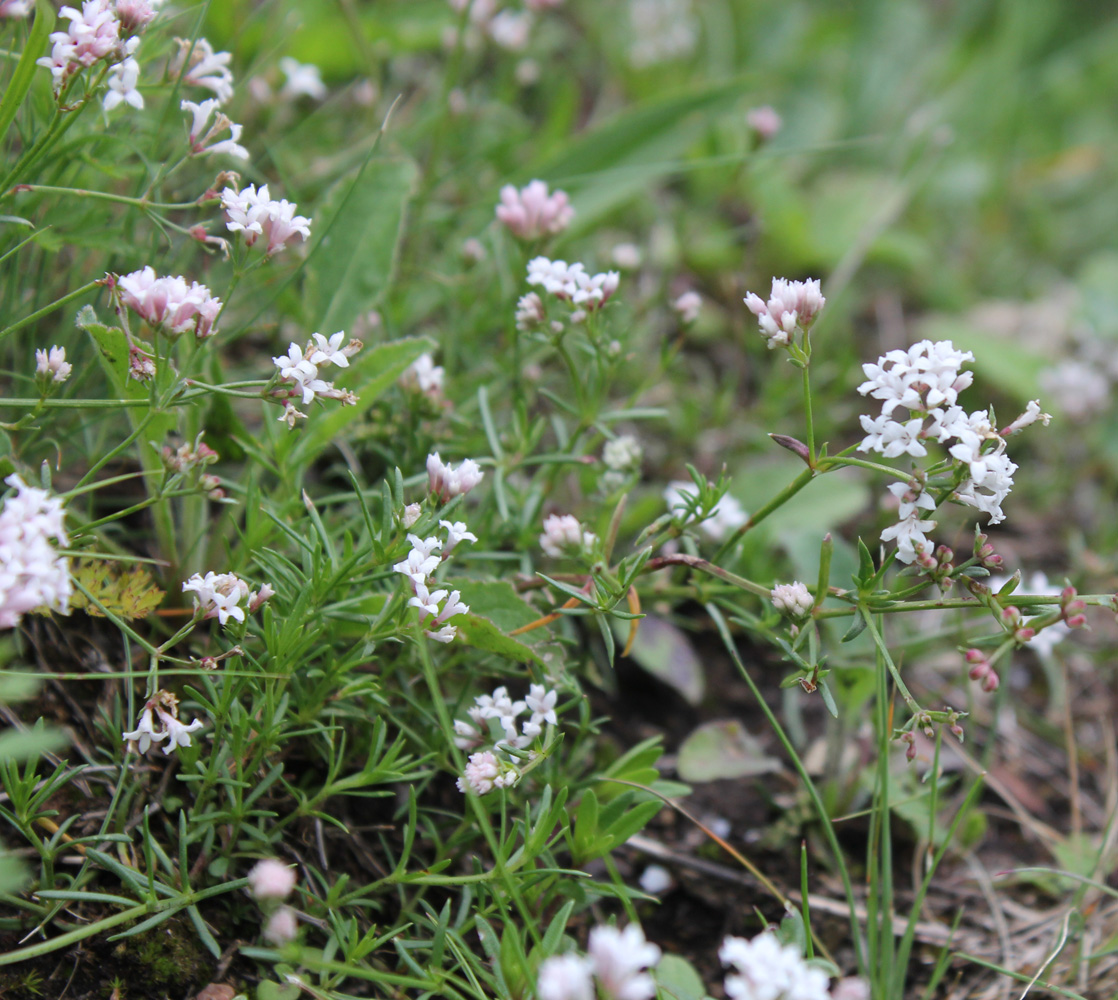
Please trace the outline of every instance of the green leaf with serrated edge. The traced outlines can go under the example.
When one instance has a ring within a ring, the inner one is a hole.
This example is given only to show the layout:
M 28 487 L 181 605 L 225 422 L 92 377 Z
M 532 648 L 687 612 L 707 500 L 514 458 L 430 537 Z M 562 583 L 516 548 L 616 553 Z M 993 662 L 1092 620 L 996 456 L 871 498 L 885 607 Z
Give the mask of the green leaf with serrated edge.
M 342 434 L 346 428 L 367 412 L 369 408 L 419 356 L 435 347 L 434 342 L 426 338 L 409 338 L 378 345 L 359 354 L 347 369 L 339 369 L 335 383 L 339 388 L 348 388 L 359 397 L 355 406 L 330 406 L 312 410 L 305 424 L 290 436 L 297 438 L 293 444 L 289 461 L 299 467 L 309 463 L 331 442 Z
M 685 959 L 677 955 L 665 954 L 661 958 L 653 972 L 661 995 L 669 1000 L 706 1000 L 707 994 L 701 977 L 691 964 Z
M 318 214 L 315 228 L 321 228 L 322 234 L 309 257 L 307 269 L 307 287 L 313 303 L 308 312 L 324 335 L 352 327 L 354 320 L 376 306 L 391 280 L 404 227 L 407 206 L 415 190 L 419 170 L 410 159 L 370 159 L 336 185 Z
M 47 0 L 38 0 L 33 21 L 27 43 L 21 55 L 8 85 L 0 102 L 0 138 L 5 137 L 32 84 L 36 70 L 36 61 L 45 51 L 56 20 L 56 12 Z

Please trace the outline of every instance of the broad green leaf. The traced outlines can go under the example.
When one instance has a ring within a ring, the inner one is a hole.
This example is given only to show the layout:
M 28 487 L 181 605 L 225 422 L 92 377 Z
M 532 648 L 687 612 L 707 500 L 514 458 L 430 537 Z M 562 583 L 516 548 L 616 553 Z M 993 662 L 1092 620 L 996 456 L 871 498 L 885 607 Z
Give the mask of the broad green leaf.
M 687 635 L 675 626 L 661 619 L 648 615 L 640 621 L 638 632 L 630 651 L 630 657 L 653 676 L 677 690 L 690 705 L 701 704 L 705 691 L 705 680 L 702 664 Z M 626 642 L 630 629 L 630 623 L 615 620 L 612 625 L 620 641 Z
M 313 306 L 308 309 L 308 316 L 318 318 L 317 329 L 327 335 L 339 329 L 351 329 L 354 321 L 376 305 L 390 283 L 404 226 L 407 205 L 413 194 L 418 173 L 415 163 L 406 159 L 377 159 L 368 161 L 336 185 L 315 222 L 323 232 L 310 255 L 307 267 L 307 287 Z
M 347 369 L 339 370 L 334 384 L 348 388 L 359 397 L 355 406 L 334 406 L 314 410 L 303 426 L 292 432 L 298 438 L 293 445 L 290 462 L 298 467 L 312 460 L 332 441 L 343 434 L 347 427 L 368 411 L 369 407 L 386 391 L 415 359 L 436 345 L 426 338 L 410 338 L 381 344 L 360 353 Z
M 560 154 L 535 165 L 532 175 L 564 188 L 573 195 L 578 210 L 568 234 L 592 230 L 602 216 L 647 188 L 652 181 L 679 171 L 681 156 L 709 124 L 712 115 L 731 108 L 747 89 L 746 81 L 735 80 L 649 102 L 624 111 L 567 145 Z
M 470 608 L 470 613 L 455 621 L 463 641 L 476 648 L 486 650 L 519 662 L 532 661 L 544 666 L 546 662 L 534 646 L 548 640 L 546 628 L 524 633 L 522 637 L 511 637 L 508 633 L 541 617 L 540 613 L 521 598 L 511 584 L 501 581 L 487 582 L 464 580 L 443 585 L 461 591 L 462 599 Z
M 26 47 L 22 53 L 0 103 L 0 137 L 5 137 L 32 84 L 36 70 L 36 60 L 43 55 L 56 20 L 55 10 L 47 0 L 38 0 L 34 19 Z
M 972 351 L 975 357 L 973 365 L 977 381 L 990 381 L 1007 395 L 1022 405 L 1041 396 L 1040 376 L 1052 363 L 1051 359 L 1021 343 L 1019 338 L 993 333 L 978 327 L 974 321 L 964 317 L 930 316 L 919 325 L 919 336 L 935 340 L 951 340 L 959 349 Z M 999 424 L 1005 424 L 1012 420 L 1018 413 L 999 413 L 997 415 Z M 964 392 L 959 403 L 969 409 L 968 393 Z M 978 406 L 986 406 L 979 398 Z
M 66 738 L 61 732 L 40 726 L 26 731 L 8 730 L 0 734 L 0 762 L 11 760 L 25 760 L 38 757 L 41 753 L 60 749 L 66 745 Z
M 687 960 L 677 955 L 664 954 L 655 968 L 655 977 L 661 996 L 673 1000 L 706 1000 L 707 994 L 701 976 Z
M 736 720 L 717 720 L 702 724 L 685 739 L 679 750 L 677 771 L 685 781 L 698 782 L 758 775 L 781 770 L 780 760 L 766 755 L 760 743 Z

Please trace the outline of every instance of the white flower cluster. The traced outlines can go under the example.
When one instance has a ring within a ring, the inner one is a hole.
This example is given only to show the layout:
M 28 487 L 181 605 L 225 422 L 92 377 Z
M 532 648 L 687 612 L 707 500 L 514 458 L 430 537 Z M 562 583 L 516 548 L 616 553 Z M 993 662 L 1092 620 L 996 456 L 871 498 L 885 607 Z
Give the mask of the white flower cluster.
M 701 522 L 698 527 L 710 538 L 715 541 L 720 541 L 747 522 L 748 515 L 739 502 L 730 494 L 726 493 L 720 499 L 713 509 L 711 516 Z M 693 508 L 698 492 L 693 481 L 680 481 L 670 482 L 663 492 L 663 497 L 671 512 L 679 516 L 686 516 L 689 506 Z
M 522 700 L 512 701 L 505 686 L 498 687 L 491 694 L 476 696 L 474 705 L 466 711 L 471 721 L 455 720 L 456 745 L 461 749 L 473 749 L 487 742 L 491 732 L 488 720 L 495 720 L 502 735 L 500 741 L 521 750 L 542 734 L 544 722 L 557 725 L 556 705 L 558 697 L 557 691 L 540 684 L 531 684 L 528 695 Z M 531 715 L 523 724 L 517 720 L 527 710 Z
M 593 977 L 597 977 L 604 995 L 615 1000 L 649 1000 L 656 995 L 656 983 L 644 969 L 657 965 L 661 956 L 661 949 L 647 941 L 639 925 L 631 924 L 622 931 L 610 926 L 598 926 L 590 932 L 586 957 L 571 953 L 546 959 L 540 966 L 537 984 L 537 1000 L 593 1000 L 595 995 Z
M 259 238 L 265 244 L 267 256 L 271 256 L 296 240 L 307 240 L 310 236 L 310 219 L 296 214 L 297 206 L 285 200 L 272 200 L 267 185 L 261 185 L 259 189 L 250 184 L 239 192 L 233 188 L 227 187 L 222 191 L 221 200 L 226 219 L 227 231 L 242 233 L 246 246 L 253 246 Z
M 432 398 L 436 398 L 441 395 L 444 383 L 444 368 L 435 365 L 432 356 L 428 353 L 423 353 L 404 371 L 399 380 L 401 385 L 405 388 L 420 392 Z
M 29 16 L 32 8 L 32 0 L 0 0 L 0 18 L 22 19 Z
M 145 755 L 153 744 L 168 741 L 162 746 L 163 754 L 168 755 L 181 746 L 192 746 L 190 734 L 202 728 L 203 723 L 196 718 L 188 726 L 178 719 L 178 699 L 168 691 L 161 690 L 145 703 L 136 730 L 122 733 L 122 738 L 140 754 Z
M 445 547 L 441 539 L 434 536 L 424 539 L 409 533 L 407 539 L 413 547 L 405 560 L 394 565 L 393 570 L 407 577 L 413 593 L 407 604 L 419 610 L 419 624 L 425 626 L 425 633 L 429 638 L 442 643 L 450 643 L 457 635 L 457 627 L 448 623 L 450 618 L 470 612 L 469 606 L 461 602 L 461 591 L 449 592 L 445 589 L 429 590 L 428 578 L 439 566 L 444 558 L 462 541 L 476 542 L 478 538 L 469 531 L 464 523 L 442 520 L 439 525 L 447 530 L 447 541 Z M 444 549 L 444 557 L 433 554 L 438 549 Z
M 814 606 L 814 599 L 805 584 L 799 581 L 795 581 L 791 584 L 778 584 L 771 592 L 771 599 L 775 608 L 782 613 L 796 619 L 807 616 L 812 610 Z
M 588 312 L 602 308 L 618 287 L 620 278 L 619 272 L 612 271 L 589 275 L 581 263 L 569 264 L 562 260 L 553 260 L 540 256 L 531 260 L 528 265 L 528 284 L 542 286 L 546 292 L 577 307 L 579 312 Z
M 807 964 L 795 946 L 781 944 L 774 933 L 766 930 L 751 940 L 731 936 L 725 939 L 718 953 L 722 963 L 733 968 L 734 972 L 725 978 L 725 993 L 732 1000 L 831 1000 L 828 976 L 821 970 Z
M 469 3 L 469 20 L 465 36 L 466 48 L 475 49 L 481 40 L 479 32 L 483 32 L 499 47 L 515 52 L 523 51 L 528 45 L 534 21 L 531 11 L 555 6 L 562 0 L 526 0 L 527 10 L 499 9 L 499 0 L 447 0 L 455 12 L 461 12 Z M 448 43 L 453 43 L 453 32 L 447 38 Z
M 543 532 L 539 537 L 539 544 L 545 553 L 554 558 L 559 558 L 565 555 L 582 555 L 592 552 L 598 542 L 597 536 L 589 531 L 584 531 L 578 519 L 571 515 L 549 515 L 543 522 Z
M 429 490 L 444 502 L 457 495 L 468 493 L 481 482 L 484 474 L 475 461 L 471 459 L 463 460 L 456 469 L 452 464 L 442 462 L 438 452 L 429 454 L 426 464 L 429 480 Z
M 211 91 L 220 106 L 228 102 L 233 96 L 233 75 L 229 67 L 233 55 L 228 52 L 215 52 L 211 44 L 204 37 L 193 40 L 178 38 L 176 42 L 179 48 L 169 67 L 171 77 L 181 76 L 183 83 Z
M 124 102 L 140 110 L 145 104 L 137 87 L 141 68 L 134 55 L 140 43 L 139 35 L 154 15 L 152 5 L 144 0 L 84 0 L 80 10 L 66 5 L 59 12 L 60 17 L 68 21 L 67 29 L 50 34 L 52 53 L 36 61 L 51 70 L 55 94 L 59 94 L 75 74 L 103 60 L 111 63 L 108 79 L 108 91 L 102 101 L 106 112 Z
M 543 302 L 538 294 L 534 292 L 530 292 L 520 297 L 517 303 L 515 318 L 516 328 L 521 331 L 527 331 L 543 322 L 546 317 L 546 312 Z
M 933 342 L 925 339 L 906 350 L 891 350 L 872 364 L 863 364 L 866 379 L 857 391 L 883 402 L 879 417 L 860 416 L 865 436 L 858 447 L 862 451 L 877 451 L 890 459 L 905 454 L 918 458 L 928 455 L 926 441 L 934 440 L 945 446 L 961 475 L 950 498 L 988 514 L 992 525 L 1005 519 L 1001 504 L 1011 491 L 1017 466 L 1006 454 L 1005 437 L 1036 421 L 1049 422 L 1036 400 L 1031 402 L 1024 413 L 999 433 L 985 410 L 968 413 L 957 403 L 958 394 L 972 383 L 973 373 L 961 370 L 964 363 L 973 360 L 973 353 L 956 350 L 950 341 Z M 899 560 L 910 564 L 929 544 L 925 534 L 937 525 L 920 513 L 935 510 L 935 502 L 919 478 L 909 483 L 896 483 L 888 488 L 900 502 L 899 523 L 883 531 L 882 540 L 897 540 Z M 895 419 L 897 408 L 907 411 L 908 419 Z
M 643 68 L 686 57 L 694 51 L 698 38 L 698 23 L 691 0 L 629 0 L 629 18 L 633 36 L 628 55 L 630 63 L 636 68 Z
M 150 265 L 140 270 L 120 277 L 117 282 L 121 302 L 133 311 L 152 327 L 169 336 L 176 336 L 191 330 L 199 340 L 215 334 L 214 325 L 222 309 L 222 301 L 212 295 L 207 286 L 194 282 L 188 284 L 182 276 L 159 277 Z
M 632 435 L 619 435 L 618 437 L 606 442 L 602 451 L 602 461 L 608 469 L 614 472 L 629 472 L 639 469 L 643 453 L 641 446 L 637 439 Z
M 19 492 L 5 500 L 0 515 L 0 628 L 13 628 L 26 612 L 43 607 L 67 614 L 72 589 L 68 558 L 59 555 L 56 546 L 66 547 L 68 539 L 64 526 L 64 512 L 61 500 L 50 496 L 47 491 L 26 485 L 18 475 L 12 474 L 4 481 Z
M 300 396 L 303 404 L 308 405 L 317 397 L 340 400 L 343 405 L 355 405 L 358 397 L 348 390 L 340 389 L 320 377 L 320 369 L 329 365 L 345 368 L 349 366 L 349 359 L 363 347 L 362 341 L 352 339 L 343 345 L 344 331 L 339 331 L 327 338 L 316 332 L 303 347 L 290 341 L 288 354 L 272 358 L 281 379 L 291 384 L 294 395 Z M 277 419 L 293 428 L 296 420 L 305 418 L 306 414 L 298 410 L 291 402 L 286 402 L 283 414 Z
M 192 116 L 189 134 L 192 155 L 215 154 L 225 153 L 240 159 L 246 160 L 250 157 L 247 149 L 238 143 L 244 126 L 232 122 L 224 113 L 216 110 L 219 106 L 219 102 L 212 98 L 199 103 L 183 100 L 180 105 L 181 110 L 189 112 Z M 217 142 L 217 138 L 225 129 L 229 129 L 229 138 Z M 209 125 L 211 117 L 215 117 L 213 125 Z
M 52 346 L 49 351 L 42 349 L 36 350 L 36 374 L 43 385 L 62 383 L 68 379 L 72 371 L 72 365 L 66 361 L 66 353 L 64 347 Z
M 575 213 L 566 193 L 560 190 L 550 193 L 547 184 L 540 180 L 534 180 L 520 190 L 511 184 L 503 187 L 500 192 L 501 203 L 495 208 L 496 216 L 515 236 L 525 240 L 535 240 L 546 234 L 557 234 L 568 227 Z
M 183 593 L 193 592 L 195 613 L 201 612 L 203 619 L 217 617 L 222 626 L 226 626 L 230 618 L 243 623 L 246 619 L 246 608 L 251 614 L 274 594 L 274 590 L 266 583 L 257 591 L 251 591 L 248 583 L 232 573 L 219 574 L 209 571 L 204 576 L 196 573 L 182 584 Z
M 749 292 L 744 300 L 747 307 L 758 319 L 760 331 L 765 338 L 770 349 L 790 345 L 797 330 L 807 330 L 824 306 L 826 301 L 822 294 L 819 279 L 810 279 L 805 282 L 788 280 L 783 278 L 773 278 L 769 301 L 765 301 L 753 292 Z

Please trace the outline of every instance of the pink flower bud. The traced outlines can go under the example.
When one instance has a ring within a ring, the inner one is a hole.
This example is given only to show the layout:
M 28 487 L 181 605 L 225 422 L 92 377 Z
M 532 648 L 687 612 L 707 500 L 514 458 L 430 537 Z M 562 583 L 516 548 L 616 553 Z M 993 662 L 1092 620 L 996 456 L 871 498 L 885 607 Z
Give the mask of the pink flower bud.
M 1086 623 L 1086 616 L 1081 613 L 1070 616 L 1066 619 L 1066 623 L 1069 628 L 1078 628 L 1083 627 Z

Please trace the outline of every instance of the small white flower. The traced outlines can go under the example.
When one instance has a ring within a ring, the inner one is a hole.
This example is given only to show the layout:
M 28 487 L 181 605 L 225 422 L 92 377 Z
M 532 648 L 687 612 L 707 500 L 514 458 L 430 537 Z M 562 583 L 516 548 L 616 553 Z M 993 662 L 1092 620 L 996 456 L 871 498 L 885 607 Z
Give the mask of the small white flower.
M 241 623 L 245 621 L 245 611 L 241 605 L 249 600 L 250 589 L 247 583 L 232 573 L 219 574 L 209 571 L 204 577 L 199 574 L 192 575 L 182 586 L 183 592 L 193 592 L 195 610 L 203 612 L 203 618 L 217 617 L 222 626 L 226 626 L 230 617 Z
M 180 105 L 182 110 L 190 112 L 192 116 L 189 137 L 193 155 L 225 153 L 247 161 L 250 153 L 238 142 L 244 129 L 241 125 L 234 123 L 224 114 L 218 111 L 213 126 L 207 128 L 210 119 L 220 104 L 216 99 L 209 99 L 199 103 L 183 100 Z M 218 135 L 226 129 L 231 133 L 226 140 L 215 141 Z
M 421 505 L 418 503 L 413 503 L 405 506 L 401 520 L 404 528 L 411 528 L 419 519 L 421 515 Z
M 295 870 L 275 859 L 262 859 L 250 870 L 247 877 L 252 895 L 257 899 L 284 899 L 293 891 L 297 878 Z
M 187 726 L 173 716 L 157 708 L 158 713 L 163 724 L 168 738 L 166 743 L 162 748 L 164 754 L 168 755 L 180 746 L 187 747 L 192 745 L 189 734 L 203 728 L 203 723 L 197 719 Z
M 571 953 L 565 955 L 549 957 L 540 965 L 537 982 L 537 1000 L 594 1000 L 593 982 L 591 977 L 592 963 L 586 958 Z
M 280 91 L 280 96 L 288 100 L 293 100 L 301 96 L 306 96 L 316 100 L 324 100 L 328 94 L 328 90 L 321 78 L 319 67 L 312 64 L 303 64 L 291 57 L 280 58 L 279 66 L 285 77 L 285 82 Z
M 661 953 L 659 947 L 647 942 L 640 927 L 631 923 L 622 932 L 611 926 L 598 926 L 590 932 L 587 950 L 595 973 L 608 995 L 616 1000 L 650 1000 L 656 993 L 655 983 L 650 975 L 641 971 L 648 966 L 653 966 L 659 961 Z
M 448 531 L 447 542 L 444 551 L 446 555 L 462 541 L 477 542 L 477 537 L 470 531 L 465 523 L 460 521 L 452 522 L 445 520 L 440 520 L 439 525 Z
M 349 361 L 342 346 L 345 335 L 344 331 L 340 331 L 327 338 L 317 332 L 312 335 L 315 343 L 315 350 L 309 359 L 314 365 L 331 364 L 344 368 L 349 366 Z
M 415 584 L 422 584 L 428 575 L 436 570 L 440 562 L 439 556 L 425 555 L 421 550 L 413 549 L 405 560 L 393 566 L 394 571 L 405 575 Z
M 108 79 L 108 90 L 103 99 L 103 107 L 106 113 L 122 103 L 126 103 L 136 109 L 143 109 L 144 99 L 138 88 L 140 65 L 136 59 L 130 56 L 110 67 Z M 129 44 L 139 42 L 139 38 L 132 38 Z
M 555 726 L 558 722 L 555 707 L 557 703 L 558 693 L 555 689 L 548 690 L 543 685 L 531 683 L 529 693 L 525 698 L 525 704 L 532 714 L 532 721 L 539 723 L 546 722 Z
M 165 731 L 155 729 L 154 708 L 149 702 L 142 712 L 140 721 L 134 731 L 122 733 L 122 738 L 126 741 L 136 743 L 137 752 L 144 756 L 150 748 L 152 743 L 164 740 L 169 734 Z
M 425 352 L 409 366 L 400 377 L 401 384 L 406 388 L 414 389 L 430 396 L 436 396 L 442 391 L 444 382 L 444 369 L 440 366 L 436 366 L 430 354 Z
M 635 244 L 626 242 L 615 245 L 610 253 L 613 263 L 623 270 L 635 270 L 640 267 L 642 260 L 642 254 L 640 248 Z
M 170 75 L 177 77 L 180 73 L 184 83 L 210 90 L 220 106 L 226 104 L 233 95 L 233 75 L 229 67 L 232 57 L 230 52 L 214 52 L 212 45 L 204 37 L 194 40 L 176 39 L 179 49 L 169 68 Z

